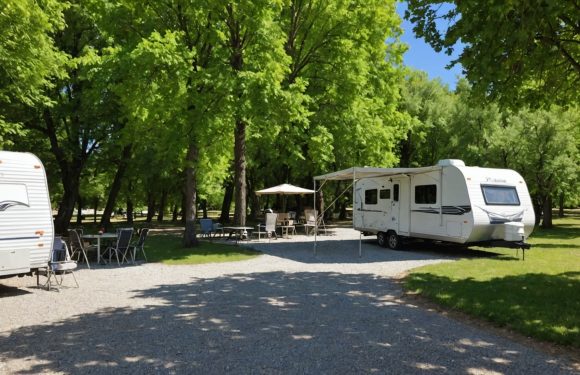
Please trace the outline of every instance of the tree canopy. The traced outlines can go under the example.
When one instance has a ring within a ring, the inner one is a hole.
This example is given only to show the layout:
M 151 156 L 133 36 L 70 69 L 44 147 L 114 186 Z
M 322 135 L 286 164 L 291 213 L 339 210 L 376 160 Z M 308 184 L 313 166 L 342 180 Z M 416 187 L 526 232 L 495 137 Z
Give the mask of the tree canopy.
M 450 54 L 461 42 L 465 47 L 453 64 L 460 63 L 475 92 L 481 96 L 496 100 L 503 105 L 510 105 L 516 108 L 524 104 L 535 107 L 541 105 L 578 103 L 580 80 L 580 8 L 575 0 L 561 0 L 557 1 L 533 0 L 502 1 L 484 4 L 478 1 L 409 0 L 406 17 L 415 24 L 414 31 L 437 51 L 444 51 Z M 453 7 L 442 7 L 449 2 Z
M 254 216 L 262 209 L 253 191 L 287 181 L 309 187 L 314 175 L 355 165 L 394 166 L 429 166 L 444 158 L 460 158 L 472 165 L 513 168 L 525 175 L 538 212 L 546 211 L 557 194 L 573 202 L 578 196 L 578 141 L 577 74 L 563 50 L 577 60 L 577 33 L 572 35 L 566 18 L 557 24 L 561 48 L 550 47 L 536 30 L 533 48 L 523 44 L 527 32 L 562 14 L 574 20 L 573 8 L 549 3 L 544 16 L 534 13 L 527 23 L 517 23 L 516 35 L 508 35 L 509 26 L 534 4 L 519 9 L 513 2 L 479 10 L 470 2 L 459 4 L 446 15 L 452 23 L 444 36 L 436 27 L 435 1 L 410 1 L 409 9 L 424 37 L 438 49 L 450 49 L 459 39 L 468 45 L 460 60 L 469 73 L 454 92 L 437 80 L 429 80 L 426 74 L 402 67 L 403 46 L 398 39 L 401 32 L 394 0 L 264 0 L 254 1 L 168 0 L 163 2 L 130 0 L 83 0 L 57 1 L 7 0 L 0 7 L 0 148 L 36 152 L 45 163 L 54 206 L 58 211 L 54 221 L 57 232 L 64 233 L 72 221 L 82 222 L 83 207 L 102 210 L 100 226 L 109 227 L 111 214 L 123 210 L 130 224 L 136 211 L 147 211 L 147 221 L 182 218 L 185 245 L 194 246 L 197 209 L 221 209 L 220 221 L 234 221 L 243 225 L 248 214 Z M 481 96 L 504 100 L 508 106 L 483 100 Z M 324 194 L 330 203 L 339 191 Z M 297 199 L 294 206 L 310 205 Z M 339 203 L 344 213 L 348 200 Z M 503 18 L 502 28 L 493 22 Z

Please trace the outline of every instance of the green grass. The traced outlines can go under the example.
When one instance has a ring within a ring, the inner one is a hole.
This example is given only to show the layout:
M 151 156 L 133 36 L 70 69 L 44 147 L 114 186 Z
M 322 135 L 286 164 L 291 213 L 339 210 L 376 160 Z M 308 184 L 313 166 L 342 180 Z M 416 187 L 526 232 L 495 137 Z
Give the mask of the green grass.
M 580 216 L 555 220 L 555 228 L 548 230 L 536 229 L 529 242 L 533 244 L 532 250 L 526 252 L 526 260 L 522 261 L 515 257 L 515 249 L 494 249 L 487 257 L 469 258 L 454 262 L 427 266 L 414 270 L 405 281 L 406 288 L 410 291 L 419 293 L 444 306 L 459 310 L 536 338 L 574 347 L 580 347 Z
M 180 234 L 157 234 L 153 233 L 147 238 L 145 249 L 149 262 L 158 262 L 173 265 L 197 264 L 227 262 L 245 260 L 253 258 L 260 254 L 256 251 L 236 246 L 225 244 L 212 243 L 207 241 L 200 241 L 198 246 L 194 248 L 183 248 L 182 243 L 181 231 Z

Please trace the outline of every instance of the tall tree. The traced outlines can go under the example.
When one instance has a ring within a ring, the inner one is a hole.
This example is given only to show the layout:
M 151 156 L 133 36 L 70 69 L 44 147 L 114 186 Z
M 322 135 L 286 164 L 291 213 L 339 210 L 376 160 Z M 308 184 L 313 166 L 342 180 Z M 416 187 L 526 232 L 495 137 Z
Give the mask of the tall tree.
M 55 230 L 59 233 L 65 233 L 71 219 L 79 194 L 80 180 L 90 158 L 100 146 L 101 142 L 105 142 L 118 127 L 118 113 L 114 98 L 105 90 L 100 82 L 106 79 L 100 76 L 95 79 L 91 79 L 88 72 L 101 62 L 97 52 L 105 47 L 104 42 L 95 26 L 92 15 L 83 4 L 72 2 L 65 12 L 66 27 L 54 36 L 56 46 L 69 57 L 66 63 L 67 75 L 57 81 L 52 89 L 44 92 L 52 101 L 52 106 L 39 106 L 34 113 L 35 117 L 25 122 L 26 127 L 38 132 L 49 140 L 51 152 L 59 168 L 63 193 L 55 220 Z
M 281 10 L 282 2 L 267 0 L 247 0 L 249 1 L 229 2 L 225 3 L 222 16 L 228 29 L 223 31 L 227 35 L 225 42 L 229 53 L 228 60 L 231 71 L 231 96 L 233 100 L 232 116 L 234 124 L 234 169 L 235 207 L 234 222 L 239 225 L 245 225 L 247 210 L 246 151 L 246 135 L 249 123 L 257 117 L 267 115 L 269 107 L 266 95 L 275 93 L 284 77 L 283 73 L 287 60 L 283 47 L 284 41 L 284 35 L 274 19 Z
M 216 15 L 221 9 L 216 2 L 199 0 L 156 2 L 142 2 L 134 0 L 112 0 L 108 2 L 95 1 L 94 6 L 104 10 L 101 23 L 115 43 L 116 48 L 110 51 L 110 59 L 124 72 L 127 79 L 122 85 L 117 85 L 114 90 L 120 97 L 130 128 L 139 134 L 147 133 L 154 138 L 159 146 L 156 151 L 165 150 L 169 160 L 175 160 L 174 155 L 178 155 L 185 175 L 184 182 L 186 228 L 184 234 L 184 246 L 194 246 L 196 242 L 195 224 L 200 158 L 207 153 L 221 152 L 228 141 L 222 138 L 224 122 L 220 121 L 222 101 L 225 97 L 223 65 L 219 63 L 226 53 L 219 42 L 225 37 L 220 31 Z
M 477 93 L 516 107 L 526 103 L 532 106 L 555 103 L 560 104 L 578 103 L 580 79 L 580 8 L 576 0 L 547 1 L 543 0 L 520 0 L 487 4 L 474 0 L 463 1 L 453 0 L 409 0 L 406 18 L 413 21 L 415 33 L 426 40 L 437 51 L 443 50 L 449 54 L 453 52 L 459 42 L 463 43 L 463 50 L 452 64 L 460 63 L 463 67 L 467 78 Z

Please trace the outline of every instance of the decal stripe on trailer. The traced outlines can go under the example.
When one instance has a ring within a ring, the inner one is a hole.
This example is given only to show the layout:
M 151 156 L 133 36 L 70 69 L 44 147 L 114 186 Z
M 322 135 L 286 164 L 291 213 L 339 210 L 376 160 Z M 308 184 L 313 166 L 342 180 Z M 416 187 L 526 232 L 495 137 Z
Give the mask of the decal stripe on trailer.
M 442 214 L 447 215 L 462 215 L 471 212 L 471 206 L 442 206 Z M 439 208 L 425 208 L 421 209 L 417 209 L 411 211 L 413 212 L 417 212 L 435 214 L 439 214 Z
M 40 237 L 38 236 L 31 236 L 29 237 L 14 237 L 4 238 L 0 238 L 0 241 L 9 240 L 16 240 L 33 239 L 37 239 Z

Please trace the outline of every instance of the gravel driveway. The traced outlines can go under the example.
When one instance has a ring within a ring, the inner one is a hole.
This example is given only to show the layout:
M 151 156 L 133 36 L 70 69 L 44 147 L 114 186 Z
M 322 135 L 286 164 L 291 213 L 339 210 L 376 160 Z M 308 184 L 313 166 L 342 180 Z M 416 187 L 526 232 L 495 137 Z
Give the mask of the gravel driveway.
M 401 290 L 392 277 L 419 265 L 451 260 L 453 255 L 424 251 L 392 251 L 379 248 L 373 241 L 363 241 L 363 257 L 358 257 L 358 232 L 336 229 L 331 236 L 321 236 L 316 257 L 312 253 L 312 237 L 298 236 L 291 240 L 276 240 L 250 244 L 265 254 L 249 261 L 195 266 L 168 266 L 157 264 L 77 270 L 76 274 L 81 287 L 49 292 L 37 289 L 33 278 L 0 280 L 0 374 L 73 373 L 131 373 L 270 374 L 274 373 L 311 374 L 383 373 L 542 374 L 575 373 L 565 359 L 551 356 L 400 300 Z

